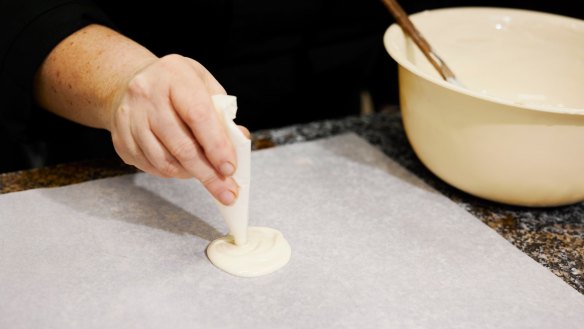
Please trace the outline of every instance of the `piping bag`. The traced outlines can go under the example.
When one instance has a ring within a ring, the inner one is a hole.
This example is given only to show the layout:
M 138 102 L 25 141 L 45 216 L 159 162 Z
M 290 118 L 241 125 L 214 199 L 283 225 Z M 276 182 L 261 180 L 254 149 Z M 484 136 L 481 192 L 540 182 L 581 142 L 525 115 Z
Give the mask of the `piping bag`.
M 237 199 L 233 204 L 226 206 L 216 200 L 219 210 L 229 229 L 229 234 L 233 237 L 235 245 L 242 245 L 246 243 L 249 217 L 249 200 L 251 165 L 251 140 L 247 138 L 234 122 L 237 110 L 236 96 L 226 95 L 213 95 L 212 99 L 215 108 L 219 113 L 223 119 L 227 129 L 229 137 L 236 151 L 237 164 L 235 172 L 232 177 L 239 186 L 239 191 Z

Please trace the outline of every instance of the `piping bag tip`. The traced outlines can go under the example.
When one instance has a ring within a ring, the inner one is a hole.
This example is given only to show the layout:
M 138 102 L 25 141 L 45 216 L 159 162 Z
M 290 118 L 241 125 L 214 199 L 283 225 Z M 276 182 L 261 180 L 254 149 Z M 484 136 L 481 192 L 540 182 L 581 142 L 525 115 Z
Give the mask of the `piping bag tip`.
M 229 234 L 233 237 L 233 240 L 236 245 L 244 245 L 247 241 L 247 233 L 249 218 L 249 194 L 251 167 L 251 140 L 247 138 L 237 126 L 234 121 L 237 111 L 237 106 L 236 97 L 231 95 L 213 95 L 212 100 L 215 108 L 220 114 L 225 123 L 229 137 L 236 151 L 237 163 L 236 172 L 231 176 L 239 186 L 239 191 L 238 196 L 234 203 L 228 206 L 224 205 L 217 201 L 216 202 L 229 230 Z

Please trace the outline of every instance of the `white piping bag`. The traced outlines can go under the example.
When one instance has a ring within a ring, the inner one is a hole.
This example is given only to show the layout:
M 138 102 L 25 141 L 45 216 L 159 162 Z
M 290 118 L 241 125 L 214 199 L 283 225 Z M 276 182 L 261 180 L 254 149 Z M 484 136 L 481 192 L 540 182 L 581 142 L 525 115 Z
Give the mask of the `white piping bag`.
M 247 138 L 234 122 L 236 116 L 237 108 L 236 97 L 229 95 L 214 95 L 212 98 L 215 108 L 222 116 L 226 125 L 230 139 L 236 151 L 237 161 L 236 171 L 232 177 L 239 186 L 239 192 L 236 200 L 231 206 L 226 206 L 217 201 L 219 209 L 229 229 L 229 233 L 233 238 L 236 245 L 241 245 L 246 244 L 249 215 L 249 204 L 251 148 L 251 140 Z

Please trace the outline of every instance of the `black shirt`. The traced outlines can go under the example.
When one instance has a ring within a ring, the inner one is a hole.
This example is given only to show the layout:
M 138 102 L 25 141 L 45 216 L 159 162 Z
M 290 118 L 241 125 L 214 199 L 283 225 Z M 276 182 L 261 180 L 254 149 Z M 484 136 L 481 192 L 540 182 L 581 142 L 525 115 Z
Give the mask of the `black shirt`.
M 145 46 L 159 56 L 176 53 L 196 59 L 211 72 L 230 94 L 237 96 L 239 109 L 236 122 L 254 130 L 359 113 L 359 93 L 377 77 L 385 79 L 378 67 L 392 68 L 393 64 L 383 48 L 382 35 L 392 20 L 380 1 L 346 0 L 341 1 L 299 0 L 285 3 L 267 0 L 228 1 L 223 0 L 173 1 L 158 2 L 154 5 L 141 1 L 125 1 L 123 5 L 115 1 L 50 0 L 16 1 L 2 0 L 0 9 L 2 37 L 0 47 L 0 146 L 13 154 L 7 158 L 4 151 L 0 163 L 0 171 L 30 167 L 30 152 L 40 155 L 41 165 L 114 154 L 107 132 L 80 126 L 62 119 L 35 106 L 32 94 L 32 80 L 35 72 L 53 47 L 73 32 L 91 23 L 99 23 L 113 28 Z
M 0 172 L 75 160 L 115 155 L 108 132 L 81 126 L 58 117 L 37 107 L 32 96 L 33 76 L 49 52 L 62 40 L 75 31 L 91 23 L 98 23 L 114 28 L 145 46 L 159 56 L 176 53 L 196 59 L 208 68 L 229 93 L 238 97 L 239 110 L 236 122 L 254 130 L 359 113 L 359 91 L 366 89 L 372 93 L 376 103 L 397 103 L 396 65 L 383 49 L 382 35 L 393 21 L 380 0 L 299 0 L 283 2 L 268 0 L 206 0 L 149 2 L 145 1 L 33 0 L 0 0 Z M 400 1 L 408 13 L 449 6 L 474 5 L 514 7 L 547 11 L 582 18 L 577 1 L 557 0 L 553 2 L 545 1 L 504 0 L 496 1 L 433 0 L 429 1 Z

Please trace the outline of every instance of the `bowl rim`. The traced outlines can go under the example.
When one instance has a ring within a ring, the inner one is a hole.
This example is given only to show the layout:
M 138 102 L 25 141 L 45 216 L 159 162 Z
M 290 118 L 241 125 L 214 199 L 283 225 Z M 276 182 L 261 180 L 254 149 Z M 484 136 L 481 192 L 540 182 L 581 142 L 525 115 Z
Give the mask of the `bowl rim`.
M 393 22 L 386 30 L 383 36 L 383 41 L 385 49 L 390 56 L 401 66 L 417 76 L 425 80 L 456 92 L 487 101 L 510 106 L 515 108 L 529 110 L 551 113 L 578 115 L 584 115 L 584 108 L 568 107 L 558 107 L 550 105 L 522 104 L 503 98 L 481 93 L 446 81 L 438 77 L 428 75 L 408 60 L 402 52 L 397 51 L 392 45 L 392 35 L 398 34 L 407 38 L 398 24 Z M 409 15 L 409 17 L 413 18 L 434 13 L 453 12 L 464 10 L 499 10 L 508 13 L 515 13 L 520 12 L 551 17 L 554 19 L 583 25 L 584 30 L 584 20 L 562 15 L 540 11 L 507 7 L 485 6 L 456 6 L 425 10 Z

